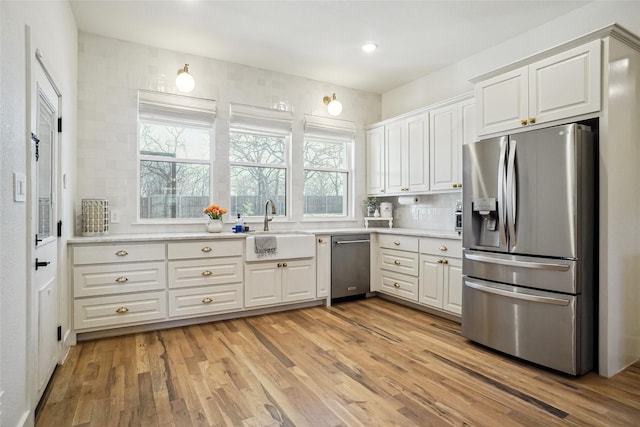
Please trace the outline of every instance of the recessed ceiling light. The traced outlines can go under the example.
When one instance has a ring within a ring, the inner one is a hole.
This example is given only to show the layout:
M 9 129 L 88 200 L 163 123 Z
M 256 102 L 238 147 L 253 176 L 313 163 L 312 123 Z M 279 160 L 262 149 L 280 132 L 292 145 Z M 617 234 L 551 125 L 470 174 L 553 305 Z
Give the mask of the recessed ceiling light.
M 376 50 L 377 49 L 377 45 L 374 43 L 365 43 L 367 44 L 363 44 L 361 48 L 364 52 L 369 53 L 370 53 Z

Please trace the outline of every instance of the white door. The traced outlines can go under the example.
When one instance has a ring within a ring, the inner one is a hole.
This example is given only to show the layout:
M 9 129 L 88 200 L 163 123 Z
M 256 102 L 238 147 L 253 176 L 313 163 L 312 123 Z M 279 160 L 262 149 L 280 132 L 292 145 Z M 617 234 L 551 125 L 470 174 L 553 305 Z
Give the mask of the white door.
M 478 83 L 475 86 L 475 93 L 477 112 L 477 132 L 479 136 L 518 128 L 526 125 L 528 116 L 528 68 L 525 66 Z
M 255 307 L 259 306 L 277 304 L 282 301 L 282 270 L 281 263 L 271 262 L 261 262 L 259 263 L 247 263 L 245 267 L 245 307 Z
M 408 191 L 414 192 L 423 191 L 429 191 L 429 113 L 424 113 L 406 120 L 408 152 Z
M 316 282 L 315 261 L 306 260 L 288 261 L 283 263 L 282 274 L 282 302 L 288 302 L 314 298 L 315 294 Z
M 386 162 L 385 166 L 386 184 L 386 193 L 401 193 L 407 185 L 407 181 L 406 173 L 408 172 L 406 164 L 408 157 L 407 148 L 407 138 L 403 136 L 404 128 L 404 121 L 391 123 L 385 126 L 385 152 Z
M 385 160 L 384 145 L 384 127 L 379 127 L 367 131 L 367 194 L 380 194 L 385 192 L 385 187 L 384 176 L 385 172 L 384 167 Z
M 457 188 L 457 157 L 459 141 L 458 130 L 458 112 L 457 105 L 452 105 L 436 109 L 431 111 L 430 120 L 430 188 L 432 191 L 439 190 L 449 190 L 453 188 Z
M 37 62 L 34 66 L 35 83 L 32 90 L 31 126 L 32 130 L 30 180 L 31 184 L 30 205 L 31 231 L 29 244 L 31 248 L 33 272 L 31 276 L 29 295 L 30 293 L 29 316 L 31 321 L 29 342 L 31 347 L 30 353 L 34 386 L 33 403 L 36 404 L 42 395 L 57 363 L 58 357 L 57 327 L 58 323 L 57 267 L 57 203 L 56 199 L 58 159 L 58 113 L 59 97 L 40 66 Z

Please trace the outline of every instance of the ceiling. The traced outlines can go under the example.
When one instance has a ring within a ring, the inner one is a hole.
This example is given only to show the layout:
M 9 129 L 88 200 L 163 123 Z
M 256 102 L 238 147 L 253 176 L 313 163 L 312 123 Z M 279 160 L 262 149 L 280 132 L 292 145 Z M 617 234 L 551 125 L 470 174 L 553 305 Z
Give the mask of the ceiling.
M 585 5 L 587 1 L 302 1 L 124 0 L 71 0 L 71 5 L 79 30 L 113 38 L 299 76 L 352 88 L 381 94 L 474 54 Z M 379 46 L 376 52 L 367 55 L 359 48 L 366 41 L 373 41 Z

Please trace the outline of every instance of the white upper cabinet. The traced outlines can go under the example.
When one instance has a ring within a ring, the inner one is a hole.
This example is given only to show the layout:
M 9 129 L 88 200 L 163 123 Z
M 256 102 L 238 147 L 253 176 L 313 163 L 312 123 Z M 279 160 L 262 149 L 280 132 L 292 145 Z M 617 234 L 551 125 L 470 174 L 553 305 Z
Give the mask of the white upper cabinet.
M 405 119 L 408 151 L 408 158 L 406 162 L 408 169 L 406 173 L 407 179 L 406 191 L 417 192 L 429 191 L 428 145 L 429 139 L 429 115 L 426 113 Z
M 386 162 L 385 166 L 386 176 L 386 193 L 399 193 L 403 191 L 407 184 L 407 177 L 408 167 L 405 166 L 408 156 L 408 145 L 406 136 L 406 132 L 403 122 L 394 122 L 385 126 L 385 146 Z
M 371 195 L 385 194 L 385 171 L 384 167 L 385 161 L 385 146 L 384 142 L 385 136 L 385 130 L 384 126 L 380 126 L 367 131 L 366 135 L 367 141 L 367 193 Z
M 597 40 L 532 63 L 526 66 L 477 82 L 475 88 L 477 107 L 477 123 L 478 135 L 483 135 L 501 132 L 535 124 L 544 123 L 598 111 L 600 106 L 601 58 L 601 40 Z
M 431 190 L 449 190 L 453 188 L 457 188 L 458 167 L 458 156 L 460 141 L 458 133 L 458 109 L 456 104 L 455 104 L 430 111 L 430 174 Z

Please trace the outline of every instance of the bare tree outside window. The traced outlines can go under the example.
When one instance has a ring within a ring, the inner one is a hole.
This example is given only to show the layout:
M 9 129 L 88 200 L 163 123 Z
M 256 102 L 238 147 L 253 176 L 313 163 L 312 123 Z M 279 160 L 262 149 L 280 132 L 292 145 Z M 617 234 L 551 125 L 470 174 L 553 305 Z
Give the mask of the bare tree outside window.
M 351 148 L 350 141 L 344 140 L 336 140 L 307 137 L 304 143 L 304 215 L 310 217 L 340 217 L 348 215 L 350 159 L 350 152 Z
M 247 131 L 235 129 L 230 132 L 230 171 L 231 177 L 230 188 L 231 200 L 229 212 L 233 218 L 239 213 L 245 216 L 262 216 L 266 200 L 271 199 L 276 205 L 277 217 L 286 215 L 287 202 L 286 197 L 288 163 L 287 148 L 287 136 L 266 132 Z
M 207 206 L 210 198 L 210 163 L 211 129 L 146 122 L 141 121 L 139 128 L 140 186 L 140 219 L 201 218 L 203 206 Z

